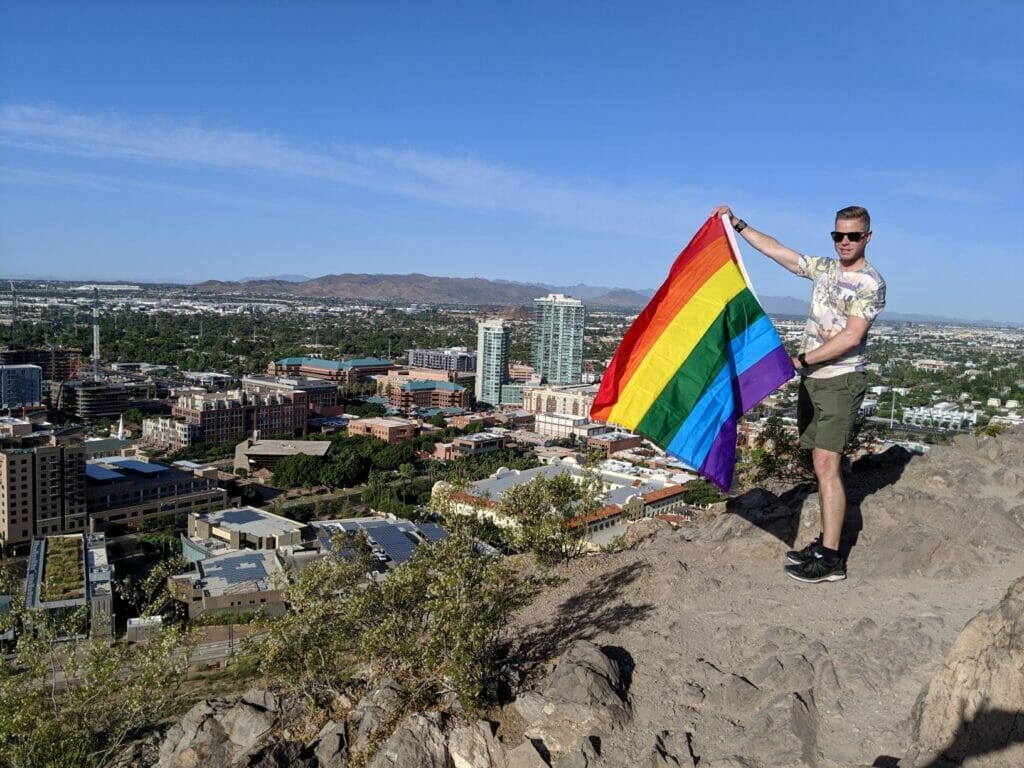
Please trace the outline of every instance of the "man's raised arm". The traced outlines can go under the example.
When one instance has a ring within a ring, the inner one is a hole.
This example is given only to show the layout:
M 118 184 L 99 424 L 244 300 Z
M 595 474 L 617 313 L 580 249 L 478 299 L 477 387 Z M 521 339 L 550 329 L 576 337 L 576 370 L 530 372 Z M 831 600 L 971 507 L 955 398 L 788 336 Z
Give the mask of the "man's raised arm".
M 712 216 L 728 215 L 734 230 L 742 224 L 738 231 L 745 240 L 753 247 L 793 273 L 799 274 L 799 262 L 801 254 L 781 244 L 774 238 L 749 226 L 733 213 L 729 206 L 722 205 L 715 208 L 712 212 Z

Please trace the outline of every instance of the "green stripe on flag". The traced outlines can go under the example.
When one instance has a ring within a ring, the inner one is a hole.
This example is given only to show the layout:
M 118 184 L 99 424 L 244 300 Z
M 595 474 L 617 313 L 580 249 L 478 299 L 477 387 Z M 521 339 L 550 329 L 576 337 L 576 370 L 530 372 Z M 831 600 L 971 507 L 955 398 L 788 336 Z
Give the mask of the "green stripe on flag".
M 732 299 L 715 319 L 706 333 L 670 380 L 635 429 L 662 447 L 667 446 L 706 389 L 717 376 L 726 362 L 729 342 L 765 314 L 749 289 L 745 288 Z

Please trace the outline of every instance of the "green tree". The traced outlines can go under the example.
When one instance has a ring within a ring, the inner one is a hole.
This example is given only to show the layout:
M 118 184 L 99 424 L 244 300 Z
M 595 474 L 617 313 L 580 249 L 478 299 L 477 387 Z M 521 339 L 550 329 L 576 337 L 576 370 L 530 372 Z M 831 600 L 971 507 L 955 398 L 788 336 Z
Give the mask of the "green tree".
M 511 487 L 502 494 L 499 509 L 502 515 L 518 521 L 521 545 L 533 553 L 538 562 L 545 564 L 569 561 L 583 552 L 588 536 L 588 518 L 602 506 L 606 494 L 599 473 L 586 469 L 581 476 L 576 477 L 565 471 L 550 477 L 539 475 L 528 482 Z
M 108 764 L 125 740 L 140 727 L 159 721 L 181 705 L 179 685 L 184 679 L 193 638 L 178 628 L 154 629 L 145 644 L 134 645 L 102 638 L 62 640 L 68 629 L 82 625 L 86 617 L 84 608 L 63 619 L 47 621 L 34 611 L 29 612 L 18 598 L 7 616 L 0 616 L 0 632 L 12 626 L 20 629 L 14 658 L 0 660 L 0 768 L 89 768 Z
M 282 458 L 275 464 L 272 480 L 273 485 L 280 488 L 311 487 L 320 483 L 321 474 L 324 464 L 321 458 L 304 454 L 297 454 Z
M 128 424 L 141 425 L 144 418 L 144 416 L 138 408 L 130 408 L 122 414 L 125 423 Z
M 370 551 L 365 535 L 340 534 L 334 537 L 331 555 L 312 563 L 291 580 L 285 592 L 290 611 L 282 617 L 268 621 L 268 635 L 261 646 L 261 668 L 287 686 L 301 691 L 314 700 L 326 691 L 340 689 L 348 678 L 347 672 L 355 661 L 356 638 L 350 632 L 349 604 L 372 567 Z
M 415 465 L 410 462 L 405 462 L 400 465 L 398 469 L 399 475 L 407 485 L 410 483 L 417 477 L 417 471 Z
M 324 467 L 321 474 L 321 482 L 326 485 L 335 488 L 353 487 L 366 481 L 371 467 L 370 460 L 354 451 L 339 445 L 333 449 L 328 462 Z
M 753 469 L 753 480 L 757 482 L 769 479 L 788 481 L 803 482 L 814 478 L 813 467 L 810 462 L 809 453 L 800 449 L 795 435 L 788 429 L 779 415 L 775 414 L 768 417 L 763 428 L 757 437 L 751 455 L 751 461 Z
M 497 693 L 499 652 L 512 612 L 526 603 L 530 592 L 502 561 L 477 555 L 471 535 L 457 527 L 444 541 L 418 548 L 412 560 L 392 572 L 388 578 L 355 595 L 347 615 L 357 631 L 359 655 L 381 673 L 400 679 L 420 702 L 428 703 L 444 693 L 455 693 L 464 707 L 475 708 L 494 701 Z
M 718 488 L 708 481 L 700 478 L 689 483 L 684 495 L 684 499 L 685 503 L 695 505 L 704 505 L 716 503 L 722 500 L 722 495 Z
M 171 599 L 167 590 L 167 581 L 169 577 L 187 570 L 190 564 L 180 555 L 173 555 L 157 562 L 143 580 L 137 580 L 130 576 L 125 577 L 114 584 L 119 597 L 133 608 L 136 616 L 145 617 L 161 614 Z

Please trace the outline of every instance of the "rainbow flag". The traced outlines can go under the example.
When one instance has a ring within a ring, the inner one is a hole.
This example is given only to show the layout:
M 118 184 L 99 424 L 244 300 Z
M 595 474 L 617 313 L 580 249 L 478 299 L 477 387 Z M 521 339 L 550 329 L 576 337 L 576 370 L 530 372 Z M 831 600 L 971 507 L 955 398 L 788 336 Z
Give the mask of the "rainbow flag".
M 641 433 L 674 456 L 686 462 L 726 491 L 731 487 L 734 471 L 738 418 L 794 375 L 794 368 L 775 329 L 752 291 L 730 228 L 721 218 L 711 217 L 674 262 L 667 279 L 624 336 L 604 376 L 591 411 L 592 418 L 612 422 Z

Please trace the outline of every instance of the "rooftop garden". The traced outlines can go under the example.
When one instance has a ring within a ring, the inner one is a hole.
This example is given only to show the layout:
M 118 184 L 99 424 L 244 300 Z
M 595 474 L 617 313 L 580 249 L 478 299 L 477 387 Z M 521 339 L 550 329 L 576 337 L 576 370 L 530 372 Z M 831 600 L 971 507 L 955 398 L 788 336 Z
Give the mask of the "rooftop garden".
M 83 539 L 79 536 L 73 537 L 56 537 L 47 540 L 41 600 L 45 603 L 85 597 L 85 587 Z

